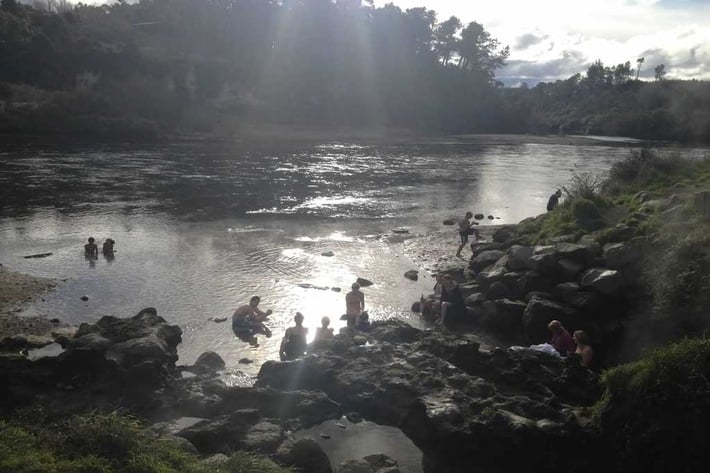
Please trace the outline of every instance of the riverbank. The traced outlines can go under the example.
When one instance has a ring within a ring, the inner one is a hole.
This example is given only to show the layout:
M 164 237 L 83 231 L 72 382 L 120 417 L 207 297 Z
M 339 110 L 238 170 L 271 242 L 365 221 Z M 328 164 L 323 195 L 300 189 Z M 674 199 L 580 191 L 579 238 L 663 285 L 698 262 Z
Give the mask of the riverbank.
M 11 271 L 0 266 L 0 340 L 6 337 L 11 337 L 17 334 L 42 336 L 48 334 L 57 324 L 44 317 L 24 317 L 20 314 L 26 306 L 34 301 L 41 299 L 58 285 L 58 281 L 50 279 L 35 277 Z

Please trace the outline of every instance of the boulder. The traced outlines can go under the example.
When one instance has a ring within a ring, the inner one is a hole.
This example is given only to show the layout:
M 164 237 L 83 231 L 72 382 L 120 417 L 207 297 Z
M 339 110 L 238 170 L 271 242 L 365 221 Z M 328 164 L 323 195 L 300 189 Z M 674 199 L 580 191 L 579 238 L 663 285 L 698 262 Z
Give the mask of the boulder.
M 554 252 L 558 259 L 566 259 L 575 261 L 583 265 L 589 260 L 590 252 L 586 245 L 563 243 L 556 246 Z
M 553 278 L 559 278 L 563 273 L 563 269 L 561 268 L 555 255 L 551 253 L 543 253 L 539 254 L 535 254 L 530 257 L 531 266 L 533 266 L 533 269 L 545 276 Z
M 383 454 L 375 454 L 373 455 L 369 455 L 361 459 L 353 459 L 342 462 L 337 469 L 337 473 L 399 473 L 398 462 Z
M 563 279 L 568 280 L 576 280 L 578 275 L 585 269 L 585 265 L 575 260 L 563 258 L 558 261 L 560 271 L 560 275 Z
M 555 281 L 547 277 L 536 271 L 527 271 L 518 279 L 517 288 L 518 293 L 524 295 L 530 292 L 545 292 L 550 293 L 555 284 Z
M 472 255 L 474 258 L 478 256 L 484 252 L 498 250 L 505 250 L 505 245 L 498 243 L 492 243 L 472 242 L 471 245 Z
M 642 259 L 643 255 L 639 249 L 627 242 L 621 243 L 611 243 L 604 245 L 604 255 L 606 263 L 606 267 L 616 270 L 621 270 L 628 266 L 636 264 Z
M 579 317 L 577 310 L 567 305 L 540 298 L 532 298 L 526 307 L 523 316 L 523 322 L 525 334 L 528 341 L 532 343 L 540 343 L 550 338 L 547 326 L 551 320 L 560 320 L 564 326 L 576 326 L 576 322 Z
M 305 438 L 297 440 L 292 438 L 287 438 L 281 445 L 275 454 L 274 457 L 278 462 L 289 466 L 293 466 L 304 472 L 313 473 L 332 473 L 329 459 L 323 450 L 316 441 L 310 438 Z
M 515 271 L 518 270 L 534 269 L 530 260 L 533 253 L 533 247 L 514 245 L 508 250 L 508 268 Z
M 505 225 L 495 230 L 492 237 L 494 242 L 499 243 L 505 243 L 509 241 L 514 238 L 517 234 L 517 227 L 514 225 Z M 489 216 L 489 219 L 493 219 L 495 217 Z
M 486 301 L 486 297 L 484 294 L 480 293 L 475 293 L 468 296 L 465 300 L 465 302 L 467 306 L 473 306 L 481 304 L 485 301 Z
M 500 259 L 505 256 L 504 252 L 500 250 L 489 250 L 481 253 L 472 259 L 470 266 L 473 270 L 477 272 L 481 271 L 487 267 L 496 263 Z
M 252 426 L 248 431 L 241 443 L 241 449 L 270 454 L 275 453 L 282 442 L 284 433 L 283 429 L 280 425 L 267 421 L 262 421 Z
M 455 219 L 446 219 L 443 221 L 443 225 L 451 226 L 455 225 L 456 222 Z
M 321 256 L 328 257 L 334 257 L 335 255 L 336 254 L 332 251 L 326 251 L 321 253 Z
M 409 270 L 404 273 L 404 277 L 408 279 L 413 281 L 417 281 L 418 279 L 418 271 L 414 270 Z
M 618 296 L 624 291 L 625 283 L 623 276 L 618 271 L 605 268 L 592 268 L 585 271 L 581 277 L 580 282 L 581 287 L 595 290 L 604 295 L 609 296 Z
M 80 350 L 92 352 L 103 353 L 111 346 L 111 341 L 97 333 L 89 333 L 72 339 L 69 345 L 69 349 Z
M 483 220 L 485 218 L 484 214 L 478 213 L 474 215 L 474 219 L 477 220 Z
M 259 422 L 261 415 L 257 409 L 244 409 L 235 411 L 231 414 L 218 417 L 214 419 L 201 421 L 177 433 L 177 436 L 187 439 L 196 447 L 201 454 L 211 454 L 218 453 L 229 454 L 240 447 L 242 441 L 252 426 Z
M 486 291 L 486 298 L 491 300 L 500 299 L 506 298 L 510 296 L 510 290 L 505 284 L 500 281 L 494 281 Z
M 364 278 L 358 277 L 356 281 L 361 287 L 368 287 L 373 285 L 374 284 L 373 282 L 369 280 Z
M 194 365 L 195 370 L 199 372 L 216 372 L 225 369 L 225 363 L 221 356 L 214 352 L 209 351 L 201 354 L 196 361 Z
M 517 337 L 522 333 L 523 323 L 522 325 L 523 315 L 527 305 L 523 302 L 506 299 L 500 299 L 498 300 L 491 300 L 483 302 L 483 316 L 478 321 L 480 325 L 501 334 Z
M 607 240 L 611 242 L 619 242 L 628 241 L 634 237 L 636 233 L 636 229 L 627 225 L 619 224 L 614 227 L 614 228 L 607 231 L 606 236 Z

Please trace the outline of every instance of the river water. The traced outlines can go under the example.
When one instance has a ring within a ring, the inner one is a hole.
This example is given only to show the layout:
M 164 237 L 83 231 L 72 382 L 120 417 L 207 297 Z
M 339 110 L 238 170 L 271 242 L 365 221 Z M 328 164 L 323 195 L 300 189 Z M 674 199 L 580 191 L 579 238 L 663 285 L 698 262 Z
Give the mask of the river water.
M 629 153 L 629 147 L 595 142 L 574 146 L 558 143 L 531 143 L 521 136 L 509 141 L 479 139 L 469 143 L 362 145 L 342 143 L 316 145 L 260 146 L 194 143 L 166 145 L 3 145 L 0 152 L 0 262 L 9 268 L 29 274 L 65 280 L 57 290 L 26 309 L 24 314 L 56 317 L 68 323 L 93 322 L 103 315 L 129 316 L 146 307 L 156 307 L 159 314 L 185 330 L 180 350 L 181 362 L 190 364 L 206 349 L 217 351 L 233 369 L 243 357 L 257 362 L 239 367 L 254 375 L 261 360 L 275 358 L 280 337 L 296 311 L 301 311 L 313 333 L 322 316 L 330 316 L 337 331 L 344 308 L 344 294 L 358 276 L 376 283 L 363 291 L 372 318 L 400 317 L 417 324 L 409 309 L 410 304 L 433 285 L 428 274 L 415 283 L 402 277 L 405 271 L 420 268 L 391 229 L 405 225 L 413 235 L 442 229 L 442 220 L 469 210 L 496 217 L 481 224 L 513 223 L 543 211 L 549 194 L 569 180 L 572 171 L 601 173 Z M 234 337 L 229 322 L 217 323 L 209 319 L 227 317 L 254 294 L 262 296 L 262 309 L 273 309 L 270 325 L 275 335 L 254 348 Z M 106 237 L 116 240 L 116 259 L 90 262 L 83 258 L 83 245 L 91 235 L 100 245 Z M 25 255 L 52 252 L 52 257 L 24 260 Z M 455 252 L 456 234 L 451 232 L 451 249 Z

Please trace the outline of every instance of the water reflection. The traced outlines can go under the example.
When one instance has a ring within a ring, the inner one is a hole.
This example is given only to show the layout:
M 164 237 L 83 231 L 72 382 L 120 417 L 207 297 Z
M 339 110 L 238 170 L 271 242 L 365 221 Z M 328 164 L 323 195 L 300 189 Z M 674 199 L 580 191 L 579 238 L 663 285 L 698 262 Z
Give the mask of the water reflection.
M 627 154 L 627 149 L 601 146 L 573 147 L 558 145 L 419 145 L 371 146 L 329 145 L 288 148 L 241 148 L 225 145 L 181 144 L 135 148 L 112 146 L 95 149 L 77 146 L 38 147 L 6 146 L 0 154 L 0 260 L 5 266 L 32 274 L 66 280 L 54 293 L 28 311 L 73 323 L 96 321 L 101 315 L 130 316 L 149 306 L 185 330 L 180 353 L 183 362 L 192 363 L 203 350 L 214 349 L 232 366 L 254 374 L 259 364 L 238 365 L 240 358 L 259 360 L 276 357 L 280 336 L 297 310 L 305 314 L 305 326 L 316 327 L 326 314 L 338 331 L 346 291 L 358 276 L 376 283 L 365 291 L 369 313 L 375 319 L 393 316 L 408 319 L 410 302 L 431 289 L 432 282 L 424 275 L 417 283 L 402 278 L 405 271 L 418 268 L 398 244 L 381 237 L 402 225 L 417 233 L 441 228 L 443 218 L 470 210 L 502 217 L 496 223 L 513 222 L 543 211 L 549 192 L 567 180 L 571 169 L 598 172 L 606 170 L 614 160 Z M 258 349 L 235 338 L 228 323 L 215 323 L 255 295 L 261 295 L 263 307 L 275 310 L 271 319 L 272 339 L 260 339 Z M 79 255 L 87 235 L 121 242 L 120 257 L 86 261 Z M 21 259 L 22 254 L 54 253 L 46 259 Z M 89 303 L 79 300 L 89 294 Z

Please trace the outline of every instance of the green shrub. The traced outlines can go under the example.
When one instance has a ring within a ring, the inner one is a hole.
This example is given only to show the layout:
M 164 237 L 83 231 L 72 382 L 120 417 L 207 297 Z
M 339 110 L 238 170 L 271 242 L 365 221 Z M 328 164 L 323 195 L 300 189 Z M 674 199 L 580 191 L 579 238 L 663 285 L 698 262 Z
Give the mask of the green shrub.
M 704 471 L 710 458 L 710 452 L 706 447 L 706 430 L 710 415 L 710 339 L 686 339 L 648 353 L 641 360 L 606 371 L 601 378 L 604 393 L 601 400 L 595 407 L 596 422 L 609 447 L 618 454 L 617 466 L 619 470 L 662 472 L 669 471 Z

